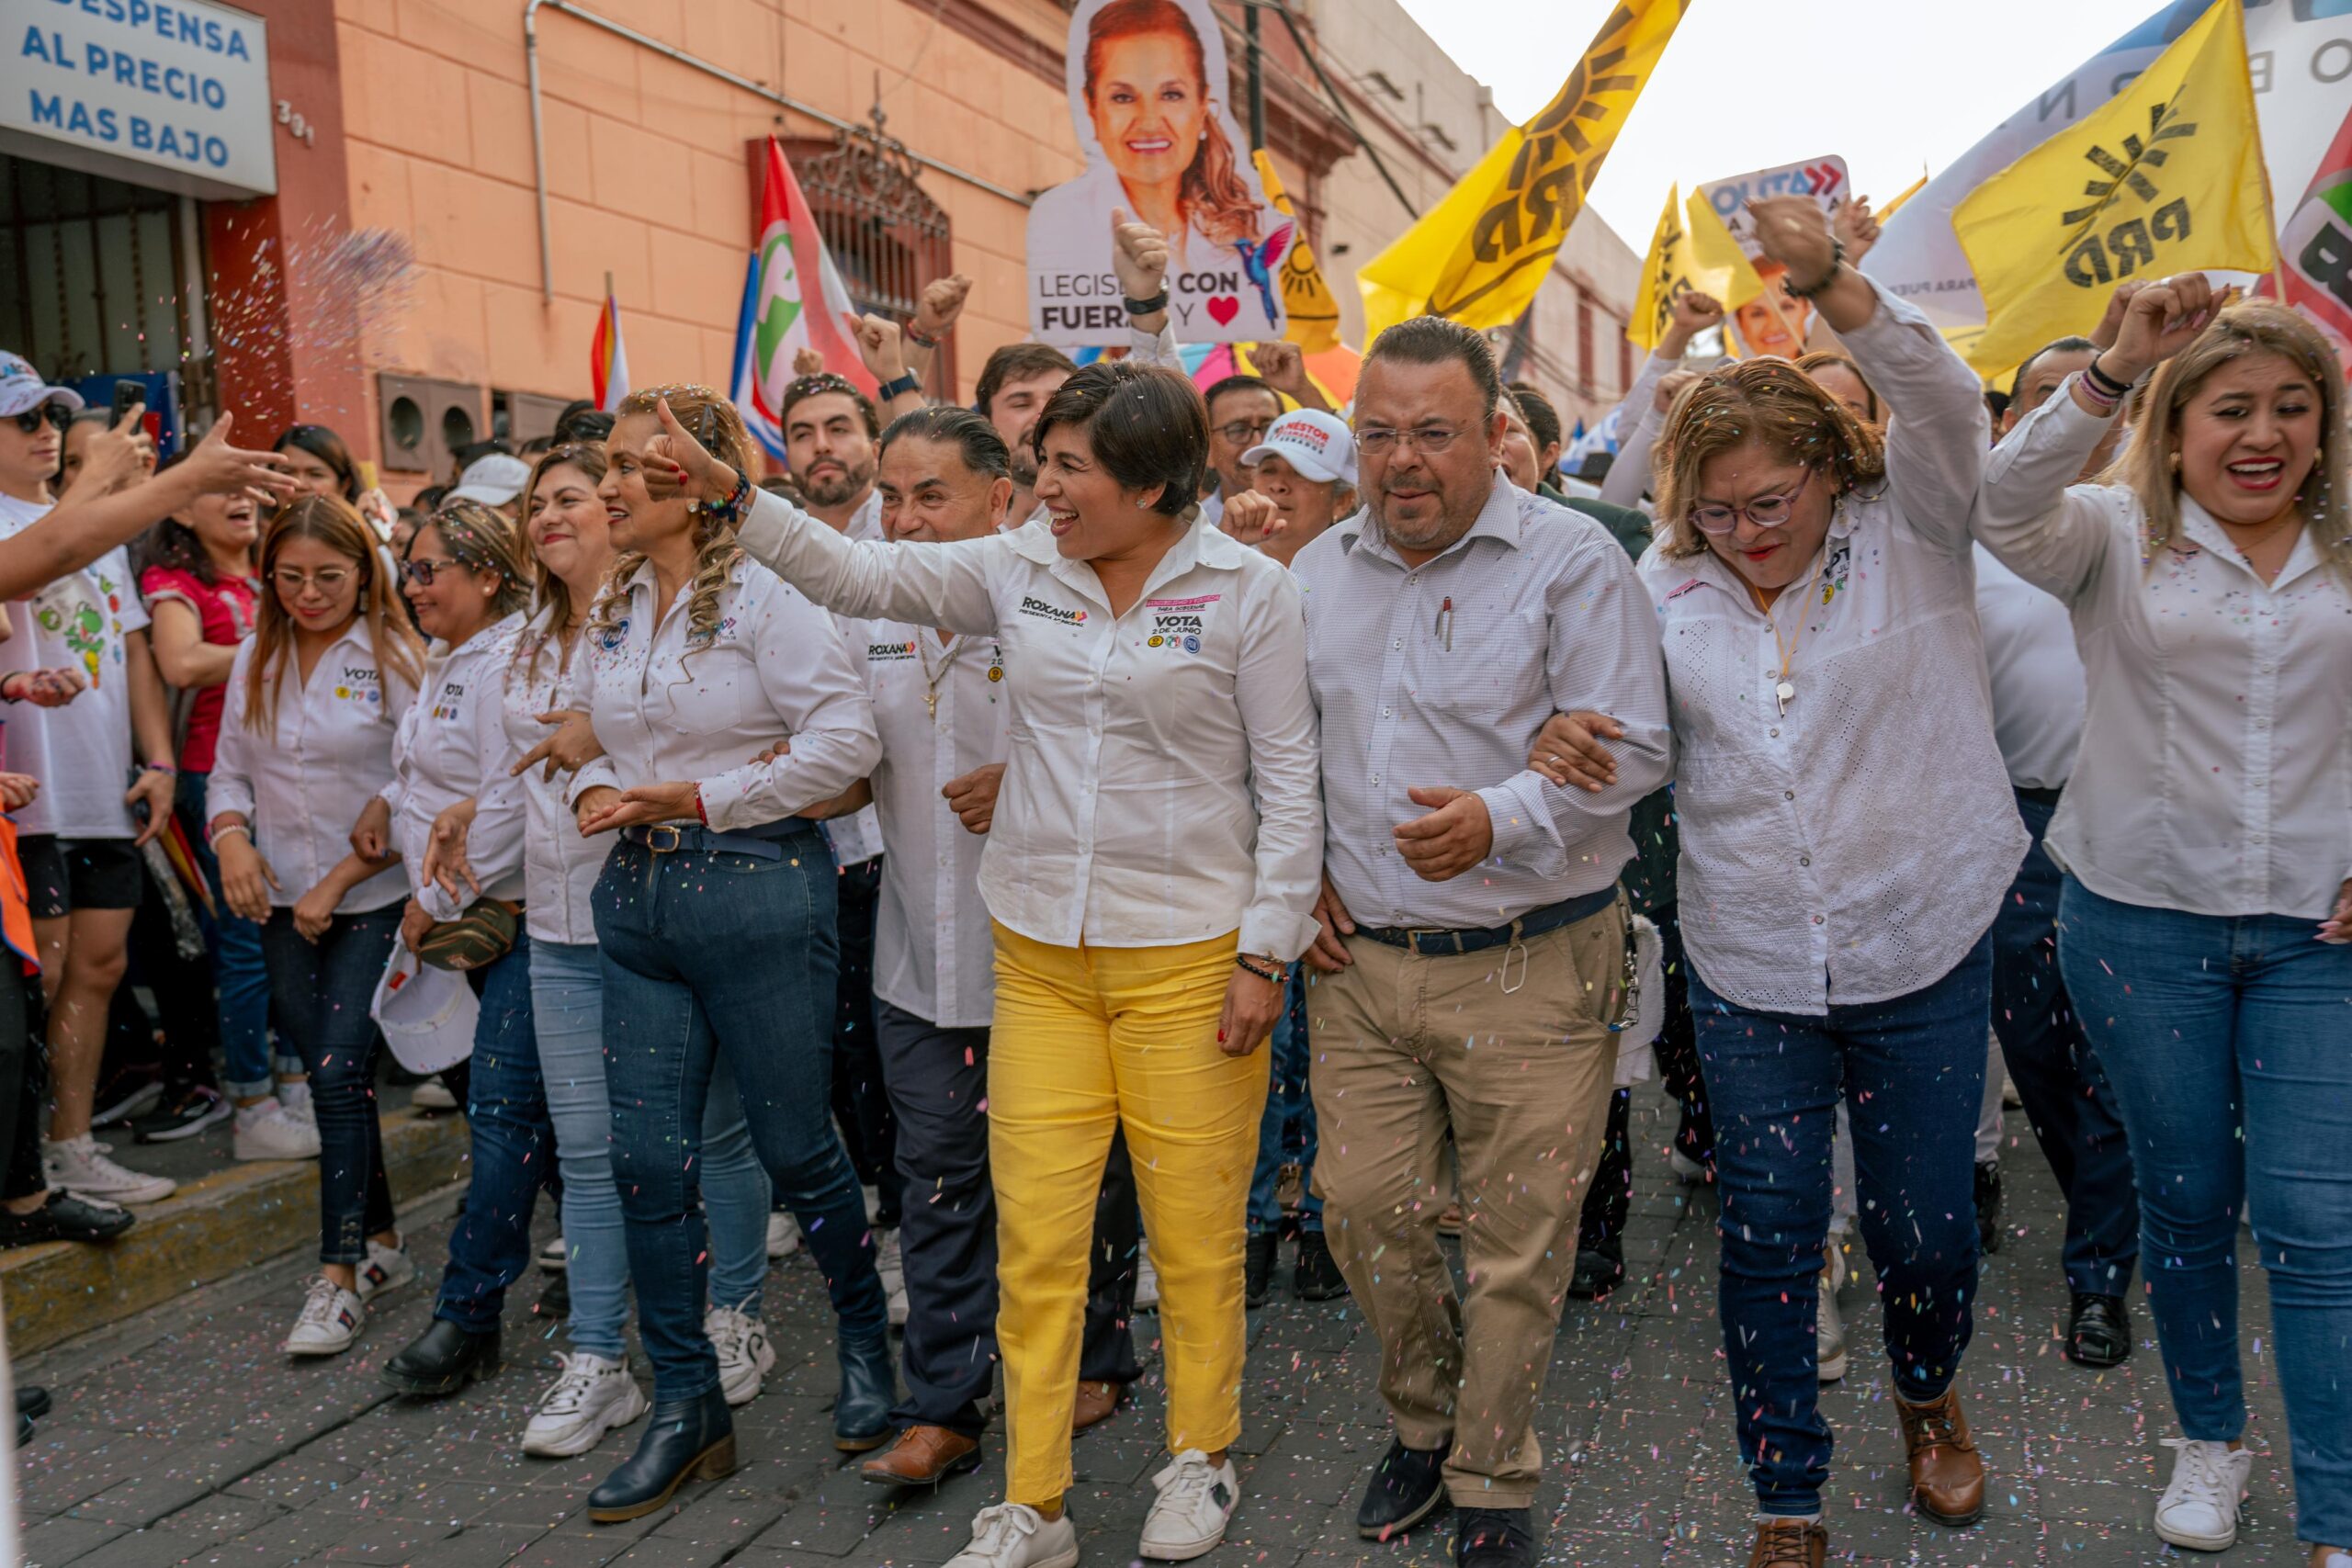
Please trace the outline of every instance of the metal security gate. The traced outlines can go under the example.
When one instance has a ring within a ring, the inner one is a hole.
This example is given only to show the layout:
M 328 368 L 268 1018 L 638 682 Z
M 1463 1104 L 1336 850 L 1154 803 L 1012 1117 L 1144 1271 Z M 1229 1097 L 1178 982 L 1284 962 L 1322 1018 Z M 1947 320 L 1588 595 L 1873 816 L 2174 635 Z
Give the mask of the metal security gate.
M 870 126 L 838 131 L 831 141 L 798 139 L 785 141 L 786 151 L 850 294 L 862 310 L 903 321 L 912 317 L 926 282 L 953 272 L 950 222 L 944 209 L 921 187 L 920 164 L 884 128 L 886 117 L 877 106 Z M 926 390 L 934 397 L 953 399 L 957 386 L 952 337 L 935 355 Z
M 195 240 L 194 204 L 164 192 L 12 155 L 0 154 L 0 344 L 21 353 L 52 383 L 95 376 L 182 371 L 196 355 L 201 303 L 188 298 Z

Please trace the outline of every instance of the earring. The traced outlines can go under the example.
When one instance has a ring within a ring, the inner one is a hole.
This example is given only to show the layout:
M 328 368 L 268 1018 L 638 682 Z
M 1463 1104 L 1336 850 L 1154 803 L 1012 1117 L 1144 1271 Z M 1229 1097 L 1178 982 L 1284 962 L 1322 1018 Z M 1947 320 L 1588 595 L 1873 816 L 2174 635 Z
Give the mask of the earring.
M 2179 470 L 2181 464 L 2181 457 L 2179 452 L 2176 449 L 2169 454 L 2169 466 L 2176 473 Z
M 1134 503 L 1136 509 L 1141 510 L 1148 510 L 1148 503 L 1140 500 Z

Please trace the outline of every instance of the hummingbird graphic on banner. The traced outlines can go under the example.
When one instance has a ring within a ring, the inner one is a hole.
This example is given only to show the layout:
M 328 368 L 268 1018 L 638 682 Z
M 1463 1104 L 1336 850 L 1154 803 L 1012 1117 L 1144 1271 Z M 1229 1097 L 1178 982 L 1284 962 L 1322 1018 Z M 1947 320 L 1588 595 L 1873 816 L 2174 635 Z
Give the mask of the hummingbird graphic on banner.
M 1295 230 L 1295 224 L 1285 223 L 1276 227 L 1262 242 L 1242 241 L 1234 243 L 1247 278 L 1259 290 L 1267 320 L 1278 320 L 1274 292 L 1277 265 L 1287 250 Z

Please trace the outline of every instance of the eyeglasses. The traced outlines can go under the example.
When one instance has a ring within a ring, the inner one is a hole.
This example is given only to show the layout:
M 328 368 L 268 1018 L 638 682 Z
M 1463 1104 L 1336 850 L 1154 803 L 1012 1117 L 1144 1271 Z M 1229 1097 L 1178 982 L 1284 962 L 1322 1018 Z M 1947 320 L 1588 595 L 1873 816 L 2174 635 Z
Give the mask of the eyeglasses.
M 315 586 L 322 594 L 333 596 L 356 576 L 351 568 L 327 568 L 310 572 L 292 568 L 278 568 L 272 570 L 272 579 L 281 592 L 299 595 L 306 587 Z
M 1270 430 L 1275 420 L 1270 418 L 1259 420 L 1242 420 L 1230 422 L 1216 427 L 1216 431 L 1229 445 L 1238 446 L 1253 445 Z
M 1774 526 L 1787 521 L 1798 498 L 1806 490 L 1815 470 L 1808 467 L 1804 477 L 1793 489 L 1781 494 L 1756 497 L 1744 506 L 1730 507 L 1716 505 L 1692 508 L 1687 515 L 1701 531 L 1713 535 L 1730 534 L 1742 518 L 1759 528 Z
M 38 432 L 45 423 L 62 430 L 68 424 L 71 417 L 70 412 L 58 402 L 48 401 L 13 416 L 16 426 L 20 432 L 29 434 Z
M 1427 425 L 1406 431 L 1376 426 L 1358 428 L 1354 434 L 1359 452 L 1377 457 L 1385 455 L 1400 446 L 1411 447 L 1424 454 L 1432 455 L 1443 452 L 1464 433 L 1460 429 L 1440 425 Z
M 434 584 L 438 574 L 444 571 L 455 571 L 467 570 L 463 562 L 457 560 L 438 560 L 426 558 L 407 560 L 401 564 L 401 572 L 403 580 L 429 588 Z

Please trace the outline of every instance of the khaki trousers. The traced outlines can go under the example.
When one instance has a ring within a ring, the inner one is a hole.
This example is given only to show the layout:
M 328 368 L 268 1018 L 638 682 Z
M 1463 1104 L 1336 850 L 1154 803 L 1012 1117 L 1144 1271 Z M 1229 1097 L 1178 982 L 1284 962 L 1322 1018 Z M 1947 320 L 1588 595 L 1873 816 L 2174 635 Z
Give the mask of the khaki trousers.
M 1457 1506 L 1506 1509 L 1531 1506 L 1544 1461 L 1532 1423 L 1574 1261 L 1581 1198 L 1600 1148 L 1612 1084 L 1626 917 L 1620 904 L 1512 948 L 1424 957 L 1359 936 L 1347 942 L 1352 966 L 1318 979 L 1307 992 L 1319 1145 L 1315 1181 L 1326 1199 L 1326 1237 L 1382 1348 L 1381 1388 L 1401 1442 L 1422 1451 L 1453 1442 L 1444 1476 Z M 1458 1155 L 1468 1297 L 1458 1301 L 1435 1226 L 1453 1192 L 1443 1141 L 1451 1128 Z

